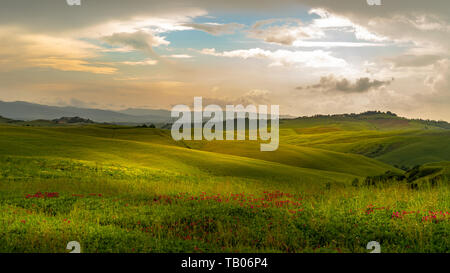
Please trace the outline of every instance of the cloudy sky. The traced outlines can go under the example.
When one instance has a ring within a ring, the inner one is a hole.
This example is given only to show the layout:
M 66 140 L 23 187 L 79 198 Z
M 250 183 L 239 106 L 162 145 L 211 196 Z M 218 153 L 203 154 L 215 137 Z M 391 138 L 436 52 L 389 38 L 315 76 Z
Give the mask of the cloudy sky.
M 450 120 L 450 0 L 382 0 L 382 6 L 369 6 L 366 0 L 280 0 L 276 1 L 258 0 L 223 1 L 205 0 L 176 1 L 156 0 L 81 0 L 81 6 L 68 6 L 65 0 L 1 0 L 0 13 L 0 100 L 7 101 L 19 100 L 47 104 L 113 109 L 134 108 L 170 108 L 177 104 L 192 104 L 194 96 L 203 96 L 205 104 L 279 104 L 282 114 L 303 115 L 358 112 L 369 110 L 390 110 L 403 116 Z

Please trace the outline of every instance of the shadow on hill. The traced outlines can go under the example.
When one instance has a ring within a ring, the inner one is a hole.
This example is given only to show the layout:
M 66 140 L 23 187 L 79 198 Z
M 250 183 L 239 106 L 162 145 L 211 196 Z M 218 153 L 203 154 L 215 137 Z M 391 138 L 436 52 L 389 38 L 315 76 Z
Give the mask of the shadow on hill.
M 405 173 L 400 173 L 388 171 L 381 175 L 371 176 L 367 176 L 362 183 L 362 185 L 358 179 L 353 180 L 352 185 L 356 187 L 361 186 L 380 186 L 395 183 L 405 183 L 412 189 L 417 189 L 421 186 L 436 186 L 440 183 L 448 183 L 450 180 L 450 176 L 448 170 L 445 166 L 439 166 L 435 164 L 427 164 L 425 165 L 417 165 L 412 168 L 405 171 Z

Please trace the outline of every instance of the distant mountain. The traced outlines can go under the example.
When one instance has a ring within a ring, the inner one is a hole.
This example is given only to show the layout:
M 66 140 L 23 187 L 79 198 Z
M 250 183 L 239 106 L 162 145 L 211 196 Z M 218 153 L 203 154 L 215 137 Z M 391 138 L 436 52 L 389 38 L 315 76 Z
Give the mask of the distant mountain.
M 19 101 L 13 102 L 4 102 L 0 101 L 0 116 L 6 117 L 12 119 L 29 121 L 34 120 L 52 120 L 64 117 L 78 117 L 100 123 L 104 122 L 122 124 L 151 123 L 170 123 L 174 120 L 171 117 L 171 113 L 169 110 L 159 109 L 152 109 L 130 108 L 124 110 L 114 111 L 88 108 L 70 107 L 64 107 L 50 106 L 38 104 Z M 295 118 L 288 115 L 280 115 L 280 118 L 285 119 Z
M 139 109 L 130 109 L 116 112 L 116 111 L 96 109 L 72 107 L 64 107 L 50 106 L 31 103 L 18 101 L 16 102 L 4 102 L 0 101 L 0 116 L 6 117 L 11 119 L 26 120 L 35 120 L 39 119 L 48 120 L 52 120 L 64 117 L 78 117 L 92 120 L 96 122 L 121 123 L 163 123 L 170 122 L 170 112 L 166 110 L 149 110 Z M 139 115 L 139 113 L 144 113 L 144 115 Z

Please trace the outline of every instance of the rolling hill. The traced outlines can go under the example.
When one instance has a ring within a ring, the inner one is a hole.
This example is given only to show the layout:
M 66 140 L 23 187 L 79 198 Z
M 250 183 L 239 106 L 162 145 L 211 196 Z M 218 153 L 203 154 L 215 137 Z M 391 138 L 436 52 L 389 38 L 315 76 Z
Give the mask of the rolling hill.
M 187 170 L 213 171 L 215 175 L 227 173 L 232 176 L 241 169 L 259 169 L 263 165 L 270 169 L 287 168 L 286 173 L 309 170 L 316 174 L 326 177 L 331 173 L 338 174 L 336 180 L 351 180 L 352 176 L 363 177 L 381 174 L 387 171 L 402 172 L 399 168 L 405 169 L 421 164 L 446 161 L 450 161 L 450 130 L 446 129 L 448 123 L 435 121 L 409 120 L 391 113 L 368 112 L 360 114 L 306 117 L 281 121 L 279 150 L 271 153 L 260 153 L 258 141 L 175 141 L 171 139 L 170 130 L 137 128 L 123 126 L 101 125 L 79 125 L 50 127 L 43 120 L 31 124 L 38 127 L 30 129 L 19 127 L 15 128 L 8 126 L 3 127 L 2 136 L 11 138 L 4 138 L 3 143 L 11 142 L 7 147 L 12 154 L 21 155 L 26 143 L 12 132 L 31 138 L 41 139 L 51 138 L 53 142 L 63 142 L 55 146 L 66 146 L 69 139 L 77 144 L 79 151 L 85 150 L 90 151 L 101 146 L 110 151 L 110 157 L 122 160 L 130 153 L 137 156 L 127 156 L 134 159 L 127 163 L 136 163 L 140 157 L 139 166 L 180 169 L 182 165 Z M 97 161 L 104 152 L 104 158 L 109 157 L 106 152 L 95 151 Z M 127 112 L 138 114 L 146 113 L 145 109 L 134 111 L 130 108 Z M 138 153 L 139 149 L 153 156 L 147 157 Z M 38 147 L 28 147 L 27 151 L 34 151 L 45 145 Z M 229 167 L 228 171 L 226 167 L 220 168 L 218 162 L 228 162 L 223 165 Z M 0 122 L 15 123 L 9 119 L 3 118 Z M 85 157 L 75 156 L 74 159 L 89 160 Z M 309 176 L 312 172 L 306 172 L 303 176 Z M 69 153 L 72 149 L 66 149 L 65 155 Z M 45 156 L 60 156 L 50 153 Z M 30 125 L 30 122 L 17 124 Z M 264 175 L 270 175 L 264 170 Z M 14 146 L 17 150 L 9 149 Z M 98 142 L 105 144 L 92 144 Z
M 88 134 L 105 135 L 101 136 L 85 135 L 81 127 L 77 133 L 73 131 L 77 128 L 41 128 L 14 127 L 6 128 L 2 125 L 0 135 L 0 154 L 13 156 L 79 160 L 122 166 L 134 166 L 138 168 L 147 168 L 190 176 L 197 175 L 206 177 L 211 176 L 275 181 L 282 183 L 306 182 L 347 181 L 351 180 L 352 176 L 344 173 L 319 170 L 292 166 L 284 164 L 239 156 L 208 152 L 181 147 L 168 138 L 166 134 L 160 135 L 158 129 L 144 129 L 155 133 L 154 138 L 160 139 L 154 142 L 144 141 L 128 140 L 121 136 L 122 131 L 130 132 L 126 129 L 118 130 L 114 133 L 111 129 L 103 128 L 87 129 Z
M 273 152 L 260 152 L 258 141 L 173 141 L 170 130 L 115 125 L 79 123 L 56 125 L 50 121 L 19 122 L 0 117 L 0 252 L 65 252 L 68 241 L 79 241 L 85 253 L 118 252 L 234 252 L 366 252 L 366 244 L 375 238 L 382 243 L 384 252 L 449 252 L 448 232 L 450 161 L 448 157 L 449 130 L 418 121 L 409 121 L 399 127 L 390 120 L 376 123 L 355 117 L 350 120 L 327 117 L 328 123 L 321 123 L 322 117 L 284 121 L 280 129 L 280 148 Z M 395 167 L 396 162 L 408 165 Z M 413 167 L 418 161 L 425 164 Z M 402 177 L 398 181 L 389 177 Z
M 408 167 L 431 162 L 450 161 L 450 125 L 445 121 L 413 120 L 399 117 L 394 114 L 368 112 L 356 115 L 341 115 L 308 117 L 291 120 L 286 120 L 282 122 L 280 134 L 285 143 L 301 147 L 308 147 L 344 153 L 359 154 L 391 165 Z

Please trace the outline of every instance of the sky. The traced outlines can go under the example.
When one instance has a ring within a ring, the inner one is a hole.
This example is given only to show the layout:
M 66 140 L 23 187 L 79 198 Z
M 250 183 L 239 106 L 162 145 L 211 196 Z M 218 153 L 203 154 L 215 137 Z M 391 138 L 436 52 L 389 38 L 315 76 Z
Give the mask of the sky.
M 337 1 L 333 0 L 242 0 L 238 1 L 192 0 L 188 1 L 144 0 L 81 0 L 81 6 L 69 6 L 65 0 L 2 0 L 0 6 L 0 101 L 25 101 L 50 105 L 86 107 L 117 110 L 128 108 L 168 109 L 178 104 L 192 105 L 194 96 L 203 96 L 203 104 L 280 105 L 280 113 L 296 116 L 320 114 L 355 113 L 371 110 L 391 111 L 407 117 L 450 121 L 450 0 L 381 0 L 381 6 L 369 5 L 366 0 Z

